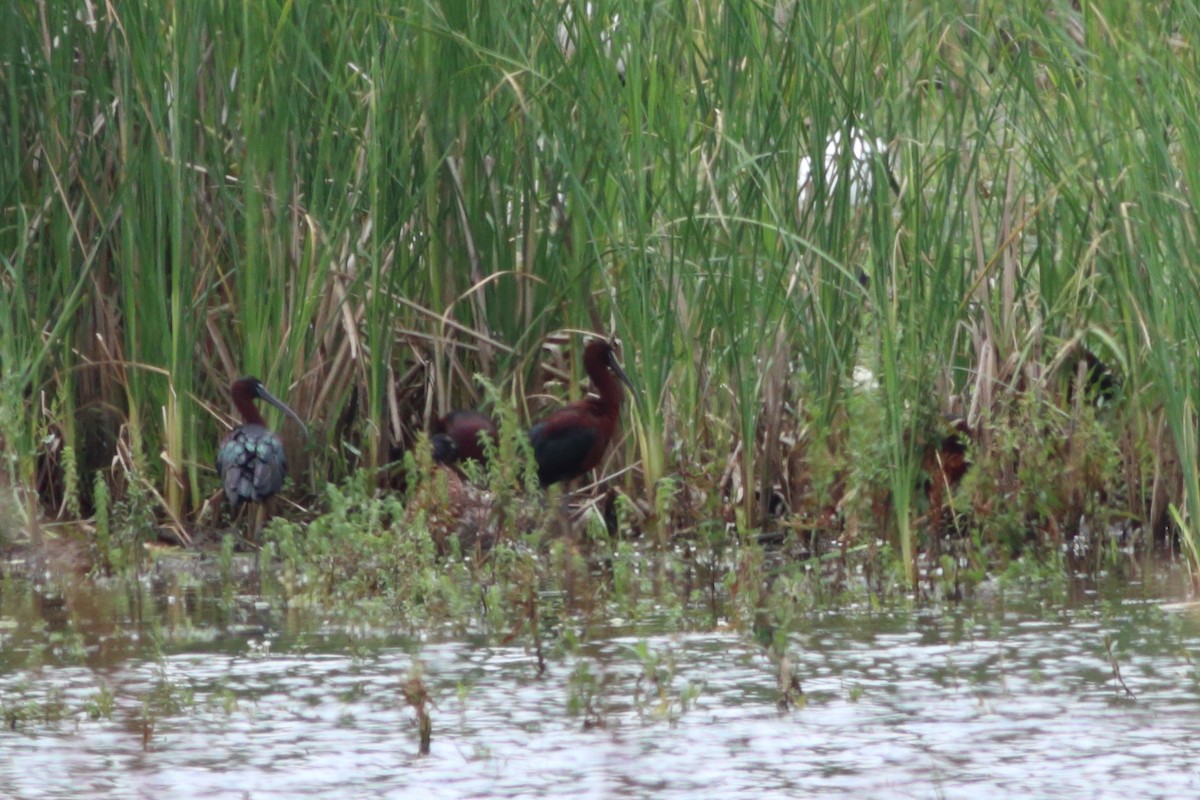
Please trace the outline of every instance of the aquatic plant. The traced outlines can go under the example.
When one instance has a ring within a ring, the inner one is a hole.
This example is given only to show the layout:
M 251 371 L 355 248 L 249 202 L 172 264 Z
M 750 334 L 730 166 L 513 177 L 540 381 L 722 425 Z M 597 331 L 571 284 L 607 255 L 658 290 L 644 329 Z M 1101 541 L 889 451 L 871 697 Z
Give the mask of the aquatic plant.
M 419 670 L 415 670 L 402 685 L 401 690 L 406 702 L 412 707 L 417 717 L 418 737 L 418 754 L 424 756 L 430 753 L 432 734 L 432 718 L 428 710 L 431 700 Z

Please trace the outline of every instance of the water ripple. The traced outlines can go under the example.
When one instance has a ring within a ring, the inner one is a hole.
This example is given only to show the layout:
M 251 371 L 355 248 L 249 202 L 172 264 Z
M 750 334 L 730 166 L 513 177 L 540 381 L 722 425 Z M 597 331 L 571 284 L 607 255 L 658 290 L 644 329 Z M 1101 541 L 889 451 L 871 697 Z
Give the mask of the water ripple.
M 1200 680 L 1191 660 L 1200 655 L 1200 629 L 1193 615 L 1174 618 L 1142 603 L 1045 617 L 992 608 L 942 614 L 827 614 L 814 616 L 791 639 L 792 670 L 803 682 L 806 703 L 787 713 L 776 710 L 776 666 L 761 648 L 735 633 L 613 638 L 581 645 L 572 656 L 549 658 L 547 675 L 537 677 L 535 656 L 524 647 L 491 645 L 477 640 L 399 643 L 353 654 L 301 639 L 267 648 L 249 641 L 106 666 L 44 666 L 0 672 L 0 700 L 6 708 L 46 708 L 52 699 L 71 712 L 58 719 L 24 718 L 0 735 L 0 794 L 33 800 L 87 796 L 228 798 L 693 797 L 817 796 L 867 798 L 987 797 L 1100 798 L 1200 796 Z M 403 697 L 402 684 L 419 670 L 434 702 L 432 754 L 416 756 L 415 713 Z M 81 711 L 103 686 L 112 693 L 112 712 L 95 718 Z M 1108 636 L 1135 699 L 1128 699 L 1114 680 L 1104 643 Z M 571 699 L 580 700 L 584 676 L 591 688 L 589 714 L 569 714 Z

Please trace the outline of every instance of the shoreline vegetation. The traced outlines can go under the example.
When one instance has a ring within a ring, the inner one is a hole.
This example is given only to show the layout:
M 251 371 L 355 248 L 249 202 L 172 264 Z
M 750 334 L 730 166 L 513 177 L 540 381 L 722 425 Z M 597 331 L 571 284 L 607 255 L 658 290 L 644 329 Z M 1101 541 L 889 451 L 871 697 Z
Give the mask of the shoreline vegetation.
M 382 597 L 417 616 L 425 602 L 464 609 L 472 599 L 443 585 L 456 569 L 484 575 L 467 553 L 495 552 L 482 607 L 513 609 L 538 639 L 540 582 L 593 574 L 578 545 L 599 542 L 608 593 L 640 581 L 638 553 L 672 553 L 685 591 L 747 597 L 765 558 L 854 566 L 890 587 L 958 593 L 1022 555 L 1069 570 L 1092 570 L 1158 548 L 1181 552 L 1199 575 L 1197 429 L 1200 404 L 1200 225 L 1192 190 L 1200 181 L 1200 12 L 1195 3 L 904 3 L 516 3 L 296 4 L 15 2 L 0 11 L 0 548 L 36 548 L 67 539 L 102 573 L 138 566 L 148 542 L 203 549 L 231 559 L 235 531 L 213 466 L 219 441 L 235 422 L 227 395 L 233 378 L 257 374 L 310 428 L 270 417 L 290 463 L 261 552 L 290 596 Z M 586 335 L 616 336 L 632 385 L 596 485 L 564 499 L 536 491 L 524 430 L 588 388 L 579 358 Z M 434 468 L 424 432 L 451 409 L 480 408 L 501 422 L 495 459 L 465 476 Z

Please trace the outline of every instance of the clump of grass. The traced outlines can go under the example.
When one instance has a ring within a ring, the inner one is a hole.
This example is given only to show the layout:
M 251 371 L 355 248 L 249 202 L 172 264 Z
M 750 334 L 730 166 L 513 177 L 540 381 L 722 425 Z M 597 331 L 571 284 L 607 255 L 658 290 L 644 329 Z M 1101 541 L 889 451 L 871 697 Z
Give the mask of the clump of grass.
M 5 727 L 14 730 L 25 724 L 53 725 L 67 718 L 71 712 L 60 689 L 50 687 L 43 697 L 36 696 L 32 687 L 22 686 L 14 693 L 8 693 L 0 697 L 0 717 Z
M 608 675 L 602 672 L 599 676 L 594 674 L 588 661 L 580 658 L 567 679 L 568 696 L 567 705 L 567 714 L 582 718 L 582 726 L 584 730 L 606 727 L 606 716 L 603 706 L 603 696 L 609 682 Z
M 94 720 L 111 719 L 115 706 L 115 696 L 109 684 L 103 683 L 85 704 L 84 710 L 88 717 Z
M 154 500 L 138 482 L 134 482 L 124 491 L 124 497 L 108 511 L 109 496 L 107 488 L 94 490 L 93 495 L 97 502 L 97 512 L 96 563 L 104 568 L 109 574 L 125 576 L 140 570 L 146 558 L 144 544 L 151 532 L 157 528 L 157 509 Z
M 643 722 L 648 714 L 652 719 L 663 719 L 673 722 L 693 706 L 703 690 L 703 685 L 687 682 L 676 691 L 674 684 L 677 674 L 677 666 L 671 649 L 656 650 L 643 640 L 629 648 L 641 666 L 641 672 L 635 682 L 633 704 Z
M 785 653 L 778 663 L 778 693 L 777 706 L 781 712 L 803 707 L 806 702 L 800 679 L 794 670 L 790 656 Z
M 406 701 L 414 710 L 417 716 L 418 730 L 418 754 L 424 756 L 430 753 L 432 734 L 432 719 L 428 709 L 432 702 L 419 670 L 414 672 L 402 686 L 402 692 Z
M 415 619 L 423 619 L 454 603 L 455 588 L 435 562 L 435 548 L 429 533 L 418 524 L 408 524 L 404 506 L 395 495 L 375 493 L 365 472 L 339 486 L 328 485 L 322 501 L 329 511 L 304 524 L 277 516 L 264 531 L 264 558 L 268 562 L 277 555 L 281 568 L 277 578 L 286 596 L 296 601 L 341 607 L 377 599 Z

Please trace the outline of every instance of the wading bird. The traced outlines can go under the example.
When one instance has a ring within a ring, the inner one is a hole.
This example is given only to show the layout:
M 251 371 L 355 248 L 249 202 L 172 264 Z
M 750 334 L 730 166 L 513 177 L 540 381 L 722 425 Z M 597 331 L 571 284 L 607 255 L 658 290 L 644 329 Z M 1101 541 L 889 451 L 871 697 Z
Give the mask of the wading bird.
M 445 433 L 436 433 L 430 439 L 433 460 L 435 464 L 451 467 L 459 460 L 459 454 L 457 446 L 453 438 Z
M 835 197 L 839 179 L 844 168 L 850 183 L 847 198 L 851 208 L 856 208 L 870 201 L 873 190 L 873 160 L 880 159 L 889 185 L 894 192 L 899 193 L 900 187 L 891 170 L 889 147 L 883 139 L 869 137 L 861 128 L 851 127 L 848 131 L 849 147 L 844 143 L 842 130 L 835 130 L 826 142 L 823 163 L 824 186 L 830 201 Z M 797 187 L 799 191 L 798 209 L 802 217 L 807 213 L 812 202 L 815 189 L 814 173 L 822 167 L 814 164 L 814 156 L 803 156 L 798 163 Z
M 244 421 L 226 436 L 218 450 L 217 469 L 222 481 L 226 497 L 236 512 L 244 502 L 261 503 L 279 491 L 286 475 L 286 460 L 281 438 L 267 428 L 264 419 L 253 402 L 257 399 L 265 400 L 292 418 L 307 435 L 307 428 L 297 414 L 283 402 L 271 394 L 256 377 L 242 377 L 232 383 L 231 392 L 233 402 Z
M 433 446 L 435 462 L 451 465 L 460 460 L 474 459 L 482 464 L 486 462 L 486 454 L 481 439 L 485 437 L 495 444 L 497 440 L 497 430 L 493 421 L 485 415 L 475 410 L 461 410 L 451 412 L 437 421 L 434 426 L 434 435 L 431 440 Z
M 934 433 L 934 441 L 926 445 L 922 459 L 922 465 L 928 474 L 927 491 L 930 518 L 936 526 L 941 524 L 948 505 L 947 500 L 959 485 L 971 466 L 970 449 L 976 434 L 965 419 L 949 414 L 943 414 L 938 430 Z
M 538 476 L 543 487 L 581 476 L 599 464 L 609 444 L 617 424 L 622 398 L 622 391 L 617 379 L 633 390 L 632 383 L 619 364 L 612 343 L 599 338 L 590 342 L 584 350 L 583 365 L 599 396 L 586 398 L 572 403 L 554 412 L 531 429 L 529 434 L 538 468 Z
M 460 458 L 454 439 L 444 433 L 438 433 L 429 438 L 435 468 L 419 477 L 409 494 L 405 507 L 406 521 L 410 527 L 419 521 L 428 532 L 438 552 L 444 555 L 456 551 L 487 550 L 494 544 L 497 534 L 497 520 L 493 519 L 491 493 L 473 485 L 462 477 L 455 467 Z

